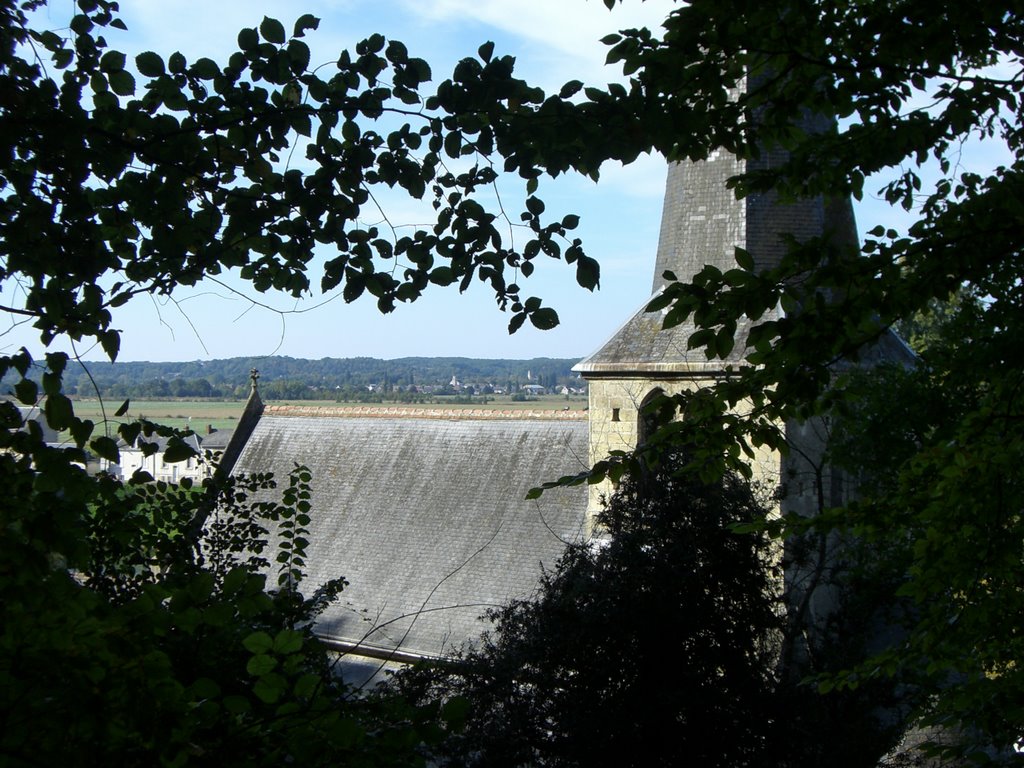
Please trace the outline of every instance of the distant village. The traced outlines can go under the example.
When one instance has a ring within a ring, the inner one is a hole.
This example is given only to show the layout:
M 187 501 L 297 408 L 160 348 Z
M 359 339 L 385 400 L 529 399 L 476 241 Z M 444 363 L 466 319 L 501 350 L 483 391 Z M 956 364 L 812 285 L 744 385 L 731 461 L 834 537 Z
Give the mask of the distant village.
M 516 395 L 529 396 L 552 395 L 583 395 L 587 393 L 586 382 L 576 376 L 571 385 L 554 382 L 541 383 L 539 378 L 535 379 L 532 372 L 528 370 L 526 376 L 526 383 L 512 382 L 503 385 L 485 381 L 463 382 L 454 374 L 446 384 L 411 384 L 403 390 L 400 385 L 390 385 L 386 383 L 366 385 L 366 390 L 370 392 L 403 391 L 416 394 L 435 395 L 443 396 L 448 395 L 511 395 L 514 399 Z M 337 385 L 336 390 L 342 389 Z

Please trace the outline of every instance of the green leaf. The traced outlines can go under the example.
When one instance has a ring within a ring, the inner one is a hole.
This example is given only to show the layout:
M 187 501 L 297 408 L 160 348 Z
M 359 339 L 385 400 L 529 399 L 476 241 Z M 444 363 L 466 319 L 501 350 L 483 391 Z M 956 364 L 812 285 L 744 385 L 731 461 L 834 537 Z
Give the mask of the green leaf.
M 94 24 L 87 14 L 77 14 L 72 17 L 69 25 L 72 31 L 79 35 L 86 36 L 94 29 Z
M 117 51 L 108 51 L 100 58 L 100 69 L 105 72 L 109 73 L 116 72 L 123 70 L 126 62 L 126 57 L 124 53 Z
M 580 91 L 583 87 L 583 82 L 578 80 L 573 80 L 564 84 L 560 90 L 559 96 L 564 99 L 568 99 Z
M 243 714 L 251 711 L 252 707 L 251 703 L 246 697 L 236 694 L 232 694 L 223 698 L 222 705 L 227 712 L 236 715 Z
M 253 690 L 256 696 L 266 703 L 273 703 L 277 701 L 285 691 L 287 687 L 286 679 L 279 674 L 271 672 L 260 677 L 255 684 Z
M 120 334 L 115 330 L 109 330 L 98 334 L 101 346 L 108 357 L 112 362 L 116 360 L 120 346 Z
M 254 28 L 244 28 L 238 33 L 237 40 L 239 50 L 247 52 L 253 50 L 259 45 L 259 36 Z
M 119 424 L 118 430 L 118 434 L 125 443 L 129 445 L 134 445 L 137 439 L 140 435 L 142 431 L 142 424 L 135 422 Z
M 276 667 L 278 663 L 276 659 L 266 654 L 257 654 L 250 658 L 246 665 L 246 669 L 249 674 L 253 676 L 260 677 L 265 675 L 272 671 Z
M 167 64 L 168 72 L 178 74 L 185 72 L 187 65 L 187 60 L 181 52 L 175 52 L 170 55 Z
M 213 680 L 207 677 L 203 677 L 195 681 L 189 688 L 191 695 L 196 699 L 211 699 L 220 696 L 221 690 L 219 685 Z
M 246 567 L 238 566 L 229 571 L 224 577 L 221 590 L 224 595 L 231 595 L 241 590 L 245 584 L 250 574 Z
M 59 70 L 67 68 L 72 62 L 74 55 L 73 51 L 67 48 L 63 48 L 54 52 L 52 57 L 55 68 Z
M 753 272 L 755 268 L 755 263 L 752 255 L 746 250 L 737 246 L 735 249 L 735 258 L 737 263 L 741 268 L 750 272 Z
M 197 455 L 195 450 L 181 439 L 176 437 L 169 440 L 167 447 L 163 455 L 163 460 L 167 463 L 174 463 L 186 460 Z
M 69 358 L 66 353 L 47 353 L 45 358 L 47 367 L 51 372 L 59 377 L 64 372 Z
M 165 68 L 163 60 L 157 53 L 151 51 L 147 51 L 135 56 L 136 67 L 140 74 L 147 77 L 156 77 L 165 74 Z
M 275 19 L 265 16 L 260 25 L 260 32 L 264 38 L 269 42 L 277 44 L 284 44 L 286 37 L 285 30 L 281 22 Z
M 60 431 L 66 430 L 71 424 L 74 418 L 73 407 L 71 400 L 62 394 L 52 394 L 47 396 L 44 407 L 44 411 L 47 422 L 53 429 Z
M 249 651 L 254 654 L 266 653 L 272 650 L 273 646 L 273 640 L 268 633 L 261 631 L 257 631 L 247 636 L 242 642 L 243 646 Z
M 450 132 L 445 138 L 444 143 L 445 153 L 452 158 L 456 158 L 460 156 L 462 149 L 462 134 L 456 131 Z
M 556 311 L 551 308 L 542 308 L 533 312 L 529 315 L 531 323 L 537 328 L 541 330 L 549 330 L 555 327 L 559 324 L 559 319 Z
M 452 284 L 457 278 L 452 269 L 446 266 L 440 266 L 435 268 L 430 272 L 429 277 L 430 282 L 443 286 Z
M 92 440 L 90 444 L 90 449 L 99 457 L 116 464 L 120 461 L 119 449 L 117 443 L 111 438 L 107 436 L 101 436 Z
M 135 81 L 133 76 L 126 70 L 120 70 L 109 75 L 109 82 L 111 90 L 116 94 L 120 96 L 130 96 L 135 94 Z
M 309 48 L 303 41 L 293 39 L 290 40 L 286 49 L 291 63 L 291 70 L 297 74 L 305 71 L 309 65 L 311 53 Z
M 27 405 L 33 405 L 37 402 L 38 396 L 38 387 L 36 383 L 30 379 L 23 378 L 14 385 L 14 394 L 21 403 Z
M 598 287 L 600 278 L 600 269 L 599 264 L 596 260 L 580 255 L 577 260 L 577 267 L 576 276 L 577 282 L 581 287 L 592 291 Z
M 493 41 L 488 41 L 479 47 L 478 52 L 479 57 L 483 62 L 488 63 L 491 61 L 495 45 Z
M 293 688 L 293 692 L 296 697 L 300 699 L 310 699 L 314 697 L 321 684 L 320 678 L 313 674 L 308 673 L 301 676 L 296 682 Z
M 91 420 L 73 419 L 69 426 L 69 431 L 77 447 L 83 447 L 93 432 L 95 425 Z
M 647 312 L 654 312 L 659 311 L 669 306 L 672 302 L 672 297 L 667 291 L 663 291 L 658 294 L 649 302 L 645 308 Z
M 303 643 L 303 634 L 297 631 L 288 629 L 282 629 L 275 637 L 273 643 L 273 652 L 283 655 L 293 654 L 301 650 Z
M 297 19 L 293 28 L 293 37 L 302 37 L 307 30 L 315 30 L 319 27 L 320 19 L 310 14 L 304 14 Z
M 204 57 L 196 60 L 191 67 L 191 72 L 194 76 L 204 80 L 211 80 L 220 74 L 220 69 L 216 62 L 209 58 Z

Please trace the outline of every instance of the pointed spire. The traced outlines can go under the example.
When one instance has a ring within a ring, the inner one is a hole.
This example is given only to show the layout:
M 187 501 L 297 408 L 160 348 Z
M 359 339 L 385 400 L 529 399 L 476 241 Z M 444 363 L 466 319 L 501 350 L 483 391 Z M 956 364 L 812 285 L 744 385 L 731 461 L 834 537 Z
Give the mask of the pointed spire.
M 838 228 L 842 240 L 856 243 L 856 231 L 848 204 L 827 207 L 821 198 L 800 199 L 791 203 L 780 203 L 774 194 L 752 194 L 739 200 L 727 184 L 728 179 L 756 167 L 769 167 L 785 161 L 784 152 L 766 153 L 756 161 L 745 161 L 720 151 L 703 161 L 674 163 L 669 166 L 659 243 L 651 292 L 658 293 L 667 282 L 662 275 L 669 271 L 680 281 L 688 282 L 708 264 L 724 272 L 737 267 L 736 248 L 742 248 L 751 255 L 757 272 L 777 265 L 788 249 L 786 238 L 807 239 Z M 703 350 L 690 350 L 687 340 L 696 329 L 691 322 L 663 331 L 661 314 L 650 314 L 642 307 L 599 350 L 574 368 L 586 375 L 657 374 L 713 374 L 727 364 L 741 363 L 745 355 L 744 342 L 751 322 L 741 322 L 734 349 L 725 360 L 707 360 Z

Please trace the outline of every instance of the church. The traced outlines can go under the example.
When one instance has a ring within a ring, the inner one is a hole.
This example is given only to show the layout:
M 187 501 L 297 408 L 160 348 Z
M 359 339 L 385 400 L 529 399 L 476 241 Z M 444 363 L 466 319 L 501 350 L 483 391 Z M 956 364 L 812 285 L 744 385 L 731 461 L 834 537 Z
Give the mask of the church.
M 661 313 L 645 311 L 650 295 L 610 339 L 575 368 L 589 383 L 589 409 L 585 412 L 264 406 L 255 390 L 222 463 L 235 473 L 272 471 L 281 479 L 298 463 L 313 470 L 313 506 L 308 563 L 309 588 L 343 575 L 350 583 L 318 622 L 317 631 L 336 650 L 380 664 L 439 657 L 473 639 L 489 626 L 480 616 L 508 601 L 533 595 L 542 568 L 551 567 L 567 543 L 588 537 L 608 484 L 553 489 L 535 501 L 524 499 L 531 486 L 583 471 L 615 450 L 632 450 L 643 437 L 642 408 L 653 396 L 695 390 L 724 375 L 727 366 L 744 365 L 746 328 L 739 328 L 735 350 L 724 360 L 708 360 L 702 350 L 687 349 L 692 323 L 663 330 Z M 853 245 L 857 240 L 850 201 L 803 200 L 786 205 L 765 194 L 736 200 L 725 180 L 744 171 L 744 162 L 721 152 L 704 161 L 670 165 L 652 287 L 654 296 L 661 290 L 666 270 L 685 281 L 709 263 L 725 271 L 735 267 L 735 247 L 747 250 L 759 271 L 776 264 L 785 252 L 784 234 L 803 239 L 825 235 Z M 776 490 L 784 509 L 813 509 L 822 478 L 810 479 L 813 468 L 766 451 L 754 460 L 754 480 Z M 804 457 L 820 451 L 822 437 L 811 424 L 786 426 L 791 438 L 805 445 Z M 873 356 L 910 360 L 910 352 L 894 337 L 881 341 Z M 828 474 L 824 487 L 831 503 L 841 502 L 846 492 L 841 476 Z M 767 153 L 755 163 L 768 165 L 781 159 Z

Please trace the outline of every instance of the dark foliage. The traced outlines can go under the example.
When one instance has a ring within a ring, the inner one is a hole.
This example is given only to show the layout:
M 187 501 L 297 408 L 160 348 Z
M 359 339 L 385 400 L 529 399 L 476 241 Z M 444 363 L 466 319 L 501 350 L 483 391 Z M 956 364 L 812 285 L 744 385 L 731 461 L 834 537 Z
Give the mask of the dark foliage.
M 766 514 L 747 484 L 731 476 L 720 485 L 706 486 L 671 474 L 677 463 L 671 461 L 645 478 L 625 480 L 601 516 L 609 536 L 599 545 L 572 545 L 543 582 L 536 599 L 514 603 L 491 616 L 497 625 L 479 648 L 465 654 L 446 668 L 414 671 L 399 684 L 423 697 L 464 696 L 470 703 L 469 727 L 450 748 L 453 761 L 479 765 L 679 765 L 730 766 L 764 764 L 771 744 L 779 742 L 781 713 L 773 704 L 777 683 L 774 672 L 781 627 L 771 544 L 763 534 L 734 532 L 731 527 Z

